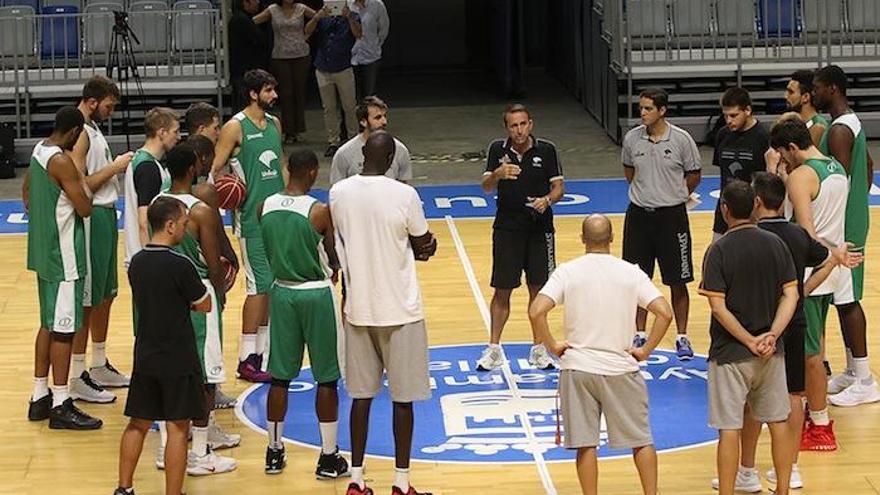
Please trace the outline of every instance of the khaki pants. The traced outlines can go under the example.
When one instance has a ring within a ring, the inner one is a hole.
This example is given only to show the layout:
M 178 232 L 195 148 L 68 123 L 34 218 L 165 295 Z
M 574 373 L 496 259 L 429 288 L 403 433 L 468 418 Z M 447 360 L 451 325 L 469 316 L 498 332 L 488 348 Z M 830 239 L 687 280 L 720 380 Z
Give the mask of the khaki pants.
M 348 138 L 354 137 L 358 132 L 358 127 L 355 115 L 355 79 L 353 71 L 350 67 L 340 72 L 330 73 L 316 70 L 316 77 L 323 106 L 326 131 L 329 144 L 338 146 L 340 142 L 340 127 L 341 123 L 338 117 L 338 108 L 337 91 L 342 106 Z

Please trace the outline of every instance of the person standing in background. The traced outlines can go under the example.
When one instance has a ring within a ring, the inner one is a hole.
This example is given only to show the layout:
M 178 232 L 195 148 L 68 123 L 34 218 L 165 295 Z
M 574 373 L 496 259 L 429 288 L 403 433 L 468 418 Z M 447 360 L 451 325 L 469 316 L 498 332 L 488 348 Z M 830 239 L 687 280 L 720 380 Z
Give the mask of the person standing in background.
M 390 22 L 386 7 L 382 0 L 354 0 L 350 5 L 353 12 L 359 15 L 362 29 L 362 35 L 355 43 L 352 49 L 351 63 L 354 69 L 356 84 L 357 100 L 361 101 L 364 97 L 376 95 L 376 87 L 382 54 L 382 47 L 389 33 Z
M 246 72 L 255 69 L 268 69 L 269 64 L 267 59 L 268 47 L 265 41 L 265 35 L 257 26 L 252 17 L 260 11 L 260 0 L 235 0 L 233 6 L 233 13 L 229 23 L 229 65 L 232 90 L 232 111 L 236 112 L 248 105 L 248 98 L 243 92 L 243 77 Z

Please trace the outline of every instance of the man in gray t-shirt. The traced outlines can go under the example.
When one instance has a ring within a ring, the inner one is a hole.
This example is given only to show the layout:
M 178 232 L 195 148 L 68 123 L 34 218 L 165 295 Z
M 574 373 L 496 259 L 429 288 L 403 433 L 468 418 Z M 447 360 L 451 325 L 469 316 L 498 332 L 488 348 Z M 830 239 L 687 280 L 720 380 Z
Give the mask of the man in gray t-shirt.
M 689 297 L 686 283 L 694 281 L 690 229 L 685 205 L 690 195 L 699 184 L 701 176 L 700 156 L 694 140 L 686 131 L 667 122 L 665 118 L 669 96 L 661 89 L 647 89 L 641 93 L 639 102 L 642 124 L 628 132 L 623 140 L 622 159 L 626 179 L 630 183 L 629 194 L 630 203 L 625 218 L 623 242 L 623 259 L 638 264 L 649 277 L 653 277 L 655 261 L 659 264 L 663 283 L 670 287 L 678 335 L 676 342 L 677 356 L 683 360 L 691 360 L 694 354 L 687 336 Z M 646 341 L 645 329 L 647 313 L 640 309 L 637 315 L 637 334 L 633 343 L 634 347 L 641 347 Z
M 387 126 L 388 105 L 376 96 L 367 96 L 355 109 L 361 132 L 341 146 L 333 156 L 330 174 L 330 184 L 332 185 L 341 180 L 361 173 L 364 159 L 362 148 L 372 133 L 385 130 Z M 409 151 L 403 143 L 394 138 L 395 152 L 391 166 L 385 175 L 390 178 L 406 183 L 412 180 L 412 169 Z

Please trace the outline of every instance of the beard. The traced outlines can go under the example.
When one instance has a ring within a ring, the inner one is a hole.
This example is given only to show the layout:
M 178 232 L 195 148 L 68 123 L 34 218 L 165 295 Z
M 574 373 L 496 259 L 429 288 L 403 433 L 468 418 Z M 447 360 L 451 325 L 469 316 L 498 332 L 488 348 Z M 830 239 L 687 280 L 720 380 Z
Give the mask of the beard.
M 800 113 L 802 109 L 803 105 L 799 103 L 800 104 L 792 105 L 786 103 L 786 111 Z
M 258 106 L 264 111 L 266 111 L 270 109 L 274 106 L 275 102 L 275 100 L 266 101 L 261 99 L 259 100 L 258 101 Z

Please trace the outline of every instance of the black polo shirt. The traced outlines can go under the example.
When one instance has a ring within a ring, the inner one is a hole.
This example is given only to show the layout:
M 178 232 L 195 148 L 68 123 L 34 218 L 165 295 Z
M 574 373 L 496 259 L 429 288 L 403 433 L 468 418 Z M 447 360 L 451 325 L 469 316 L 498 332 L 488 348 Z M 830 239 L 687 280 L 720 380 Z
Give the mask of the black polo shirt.
M 732 131 L 726 126 L 719 131 L 716 137 L 713 164 L 720 168 L 721 190 L 731 181 L 735 179 L 750 182 L 754 173 L 766 170 L 765 154 L 769 147 L 770 137 L 768 131 L 757 121 L 753 127 L 743 131 Z M 723 233 L 728 229 L 721 214 L 719 200 L 716 207 L 713 231 L 717 233 Z
M 750 225 L 731 230 L 711 245 L 705 257 L 699 293 L 708 296 L 723 296 L 728 309 L 750 334 L 757 336 L 769 331 L 775 316 L 784 287 L 798 283 L 797 275 L 790 251 L 780 237 Z M 710 326 L 711 341 L 708 359 L 724 364 L 745 360 L 754 356 L 749 349 L 733 336 L 713 317 Z M 781 340 L 777 345 L 777 353 L 781 348 Z
M 190 313 L 191 305 L 203 301 L 208 295 L 207 288 L 199 277 L 191 261 L 168 247 L 149 244 L 132 258 L 128 271 L 136 312 L 136 331 L 133 372 L 144 375 L 169 377 L 173 376 L 202 375 Z
M 510 139 L 500 139 L 492 142 L 489 146 L 487 154 L 487 164 L 484 174 L 490 174 L 502 164 L 505 156 L 508 162 L 521 167 L 521 172 L 516 179 L 499 181 L 497 188 L 497 209 L 493 228 L 504 230 L 529 230 L 538 229 L 548 232 L 554 232 L 552 208 L 548 207 L 543 214 L 528 205 L 528 198 L 545 197 L 550 191 L 551 181 L 563 179 L 562 168 L 555 145 L 547 140 L 531 137 L 533 145 L 522 157 L 511 147 Z

